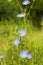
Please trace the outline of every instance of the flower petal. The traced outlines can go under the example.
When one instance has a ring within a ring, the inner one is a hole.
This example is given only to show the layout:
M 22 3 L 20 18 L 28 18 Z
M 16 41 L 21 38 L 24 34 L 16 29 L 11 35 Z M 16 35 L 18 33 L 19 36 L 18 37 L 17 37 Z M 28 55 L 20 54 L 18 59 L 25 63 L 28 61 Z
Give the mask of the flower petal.
M 31 3 L 30 2 L 29 0 L 24 0 L 23 5 L 27 5 Z
M 27 56 L 27 52 L 24 50 L 20 52 L 20 57 L 22 58 L 26 58 Z
M 28 53 L 27 57 L 28 59 L 32 58 L 32 54 L 30 54 Z
M 17 17 L 22 18 L 20 17 L 25 17 L 25 14 L 21 13 L 22 14 L 18 14 Z
M 18 31 L 20 35 L 21 37 L 22 35 L 22 37 L 26 35 L 26 30 L 22 30 L 22 29 Z
M 14 44 L 17 46 L 21 43 L 19 38 L 18 38 L 14 40 Z

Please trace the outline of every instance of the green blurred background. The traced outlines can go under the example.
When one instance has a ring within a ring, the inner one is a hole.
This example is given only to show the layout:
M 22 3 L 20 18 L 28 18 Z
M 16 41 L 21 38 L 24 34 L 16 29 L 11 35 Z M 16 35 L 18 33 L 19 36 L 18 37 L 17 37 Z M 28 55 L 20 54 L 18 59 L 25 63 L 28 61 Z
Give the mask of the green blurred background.
M 43 16 L 43 0 L 30 0 L 31 3 L 30 4 L 25 6 L 23 5 L 22 4 L 23 0 L 10 0 L 12 1 L 4 0 L 0 0 L 0 55 L 4 55 L 4 58 L 1 59 L 0 57 L 0 65 L 43 65 L 43 18 L 40 18 L 40 16 Z M 18 33 L 19 28 L 20 29 L 26 29 L 27 31 L 27 32 L 26 36 L 22 37 L 21 40 L 22 41 L 21 45 L 18 46 L 18 47 L 14 45 L 14 41 L 16 38 L 20 38 L 19 34 Z M 30 59 L 26 58 L 24 59 L 20 58 L 20 51 L 22 51 L 23 50 L 28 50 L 26 51 L 32 53 L 33 57 Z M 27 15 L 23 18 L 17 18 L 17 14 L 19 14 L 20 13 L 24 13 Z

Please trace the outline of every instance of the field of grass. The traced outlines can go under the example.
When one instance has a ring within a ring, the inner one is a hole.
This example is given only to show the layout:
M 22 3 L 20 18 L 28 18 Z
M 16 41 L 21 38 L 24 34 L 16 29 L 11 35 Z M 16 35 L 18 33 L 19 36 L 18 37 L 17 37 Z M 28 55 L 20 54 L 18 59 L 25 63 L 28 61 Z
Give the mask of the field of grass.
M 16 22 L 16 23 L 13 21 L 3 21 L 5 22 L 0 22 L 0 55 L 4 55 L 4 58 L 0 59 L 0 65 L 43 65 L 43 26 L 42 29 L 39 30 L 35 27 L 33 27 L 32 23 L 28 21 L 29 22 Z M 14 44 L 14 40 L 17 38 L 20 38 L 19 34 L 18 33 L 19 28 L 20 29 L 26 29 L 27 33 L 24 37 L 21 37 L 21 43 L 22 42 L 19 46 L 15 46 Z M 20 51 L 23 51 L 21 50 L 26 50 L 27 52 L 32 53 L 32 58 L 30 59 L 26 58 L 24 59 L 20 58 Z

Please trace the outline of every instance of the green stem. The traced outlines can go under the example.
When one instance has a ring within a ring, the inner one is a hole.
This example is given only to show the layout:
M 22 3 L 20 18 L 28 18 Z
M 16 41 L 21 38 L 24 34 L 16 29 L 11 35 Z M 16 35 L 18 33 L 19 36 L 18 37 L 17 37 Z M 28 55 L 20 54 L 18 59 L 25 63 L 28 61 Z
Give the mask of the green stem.
M 35 0 L 33 0 L 32 6 L 31 4 L 28 14 L 27 12 L 27 17 L 29 15 L 32 8 L 35 2 Z
M 24 18 L 24 22 L 25 28 L 26 30 L 26 15 Z M 25 15 L 26 14 L 27 6 L 26 7 L 24 10 Z
M 19 6 L 22 13 L 23 13 L 23 9 L 22 9 L 21 5 L 20 5 L 18 0 L 16 0 L 18 4 L 18 6 Z

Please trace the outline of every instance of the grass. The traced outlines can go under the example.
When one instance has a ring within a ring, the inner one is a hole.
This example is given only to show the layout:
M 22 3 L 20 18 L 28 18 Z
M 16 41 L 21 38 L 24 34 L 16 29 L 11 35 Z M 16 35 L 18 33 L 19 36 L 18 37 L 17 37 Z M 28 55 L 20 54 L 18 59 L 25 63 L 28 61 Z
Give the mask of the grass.
M 33 27 L 32 23 L 30 22 L 26 22 L 28 23 L 24 22 L 20 23 L 22 22 L 17 23 L 19 22 L 15 23 L 14 21 L 3 21 L 5 22 L 0 22 L 0 55 L 4 55 L 4 58 L 2 59 L 0 59 L 0 65 L 43 65 L 43 28 L 40 30 L 36 29 L 38 28 Z M 26 29 L 27 31 L 27 32 L 26 36 L 25 36 L 21 38 L 21 42 L 22 42 L 18 47 L 14 45 L 14 41 L 17 37 L 20 38 L 19 34 L 18 33 L 19 28 L 20 29 Z M 32 53 L 32 58 L 30 59 L 26 58 L 24 59 L 20 58 L 20 51 L 23 50 L 28 50 L 26 51 Z

